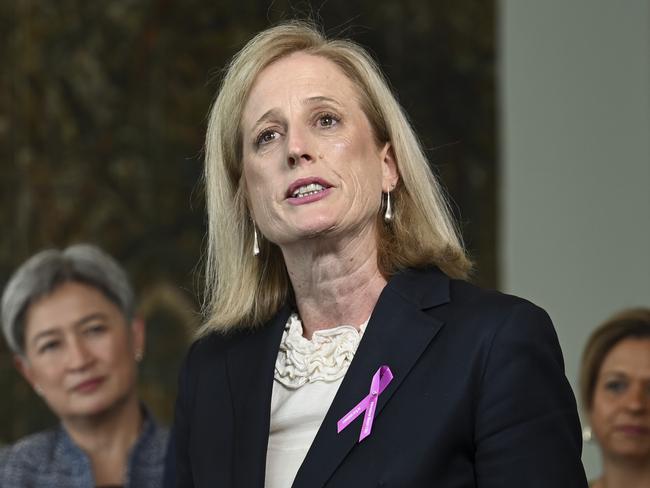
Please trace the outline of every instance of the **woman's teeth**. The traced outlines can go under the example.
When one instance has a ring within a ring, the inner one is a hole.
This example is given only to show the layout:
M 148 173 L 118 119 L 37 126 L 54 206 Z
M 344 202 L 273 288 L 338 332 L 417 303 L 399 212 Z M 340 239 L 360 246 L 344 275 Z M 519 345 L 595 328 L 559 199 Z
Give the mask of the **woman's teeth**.
M 298 188 L 292 193 L 292 197 L 296 198 L 300 198 L 315 194 L 325 189 L 326 188 L 317 183 L 310 183 L 312 184 L 305 185 Z

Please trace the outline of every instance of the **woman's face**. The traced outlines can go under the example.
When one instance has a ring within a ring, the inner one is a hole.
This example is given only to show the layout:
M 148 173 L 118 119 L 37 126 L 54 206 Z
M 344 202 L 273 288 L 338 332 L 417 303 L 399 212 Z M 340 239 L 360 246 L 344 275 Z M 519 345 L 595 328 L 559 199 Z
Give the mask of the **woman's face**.
M 96 288 L 75 282 L 66 282 L 28 307 L 25 320 L 25 358 L 17 358 L 17 366 L 36 391 L 42 396 L 56 415 L 65 420 L 103 413 L 135 393 L 137 367 L 135 358 L 136 352 L 141 353 L 144 342 L 144 326 L 139 320 L 127 325 L 121 310 Z
M 603 451 L 604 456 L 612 458 L 633 458 L 650 460 L 650 339 L 624 339 L 612 348 L 603 361 L 597 380 L 590 415 L 590 419 L 593 431 Z
M 377 145 L 370 125 L 360 105 L 357 89 L 336 65 L 325 58 L 298 52 L 272 63 L 259 74 L 251 90 L 242 114 L 243 168 L 249 204 L 256 224 L 267 239 L 281 246 L 310 237 L 358 232 L 364 226 L 373 226 L 381 205 L 382 193 L 394 187 L 398 180 L 397 170 L 390 144 Z

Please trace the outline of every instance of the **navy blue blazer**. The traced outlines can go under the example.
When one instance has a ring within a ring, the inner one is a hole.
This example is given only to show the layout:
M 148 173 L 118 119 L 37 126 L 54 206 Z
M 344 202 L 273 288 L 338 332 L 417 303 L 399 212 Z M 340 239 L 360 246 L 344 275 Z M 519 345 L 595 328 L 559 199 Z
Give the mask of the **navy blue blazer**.
M 294 482 L 293 488 L 347 487 L 528 488 L 587 488 L 587 483 L 581 461 L 581 435 L 575 400 L 564 373 L 564 364 L 556 333 L 546 312 L 524 299 L 484 290 L 460 280 L 451 280 L 436 268 L 404 271 L 392 277 L 380 296 L 356 354 Z M 285 323 L 291 311 L 286 305 L 262 328 L 224 335 L 215 333 L 192 344 L 180 375 L 174 427 L 176 443 L 176 487 L 224 487 L 263 488 L 274 365 Z M 369 393 L 371 378 L 382 364 L 390 367 L 395 377 L 379 398 L 371 435 L 358 443 L 363 414 L 339 434 L 335 423 Z

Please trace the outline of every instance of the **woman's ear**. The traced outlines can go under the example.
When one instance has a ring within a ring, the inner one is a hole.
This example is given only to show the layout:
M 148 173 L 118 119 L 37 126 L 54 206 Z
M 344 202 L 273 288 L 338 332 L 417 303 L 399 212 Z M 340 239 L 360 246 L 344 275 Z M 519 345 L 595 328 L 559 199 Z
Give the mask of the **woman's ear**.
M 392 191 L 399 180 L 399 173 L 396 160 L 392 146 L 390 142 L 386 142 L 380 153 L 382 162 L 382 188 L 384 192 Z
M 35 392 L 39 395 L 42 395 L 42 390 L 35 381 L 34 375 L 28 360 L 23 356 L 16 353 L 13 357 L 14 366 L 30 385 Z

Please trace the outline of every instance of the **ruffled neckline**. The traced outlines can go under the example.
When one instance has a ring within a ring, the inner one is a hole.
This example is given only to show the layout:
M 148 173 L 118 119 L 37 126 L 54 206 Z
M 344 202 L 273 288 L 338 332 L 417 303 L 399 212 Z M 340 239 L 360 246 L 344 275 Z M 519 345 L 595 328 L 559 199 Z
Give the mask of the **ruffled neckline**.
M 276 361 L 274 375 L 275 379 L 288 388 L 296 389 L 306 384 L 318 381 L 333 382 L 343 378 L 353 358 L 367 325 L 368 321 L 361 325 L 359 330 L 351 325 L 343 325 L 314 332 L 310 341 L 303 336 L 302 323 L 297 313 L 292 313 L 286 324 Z

